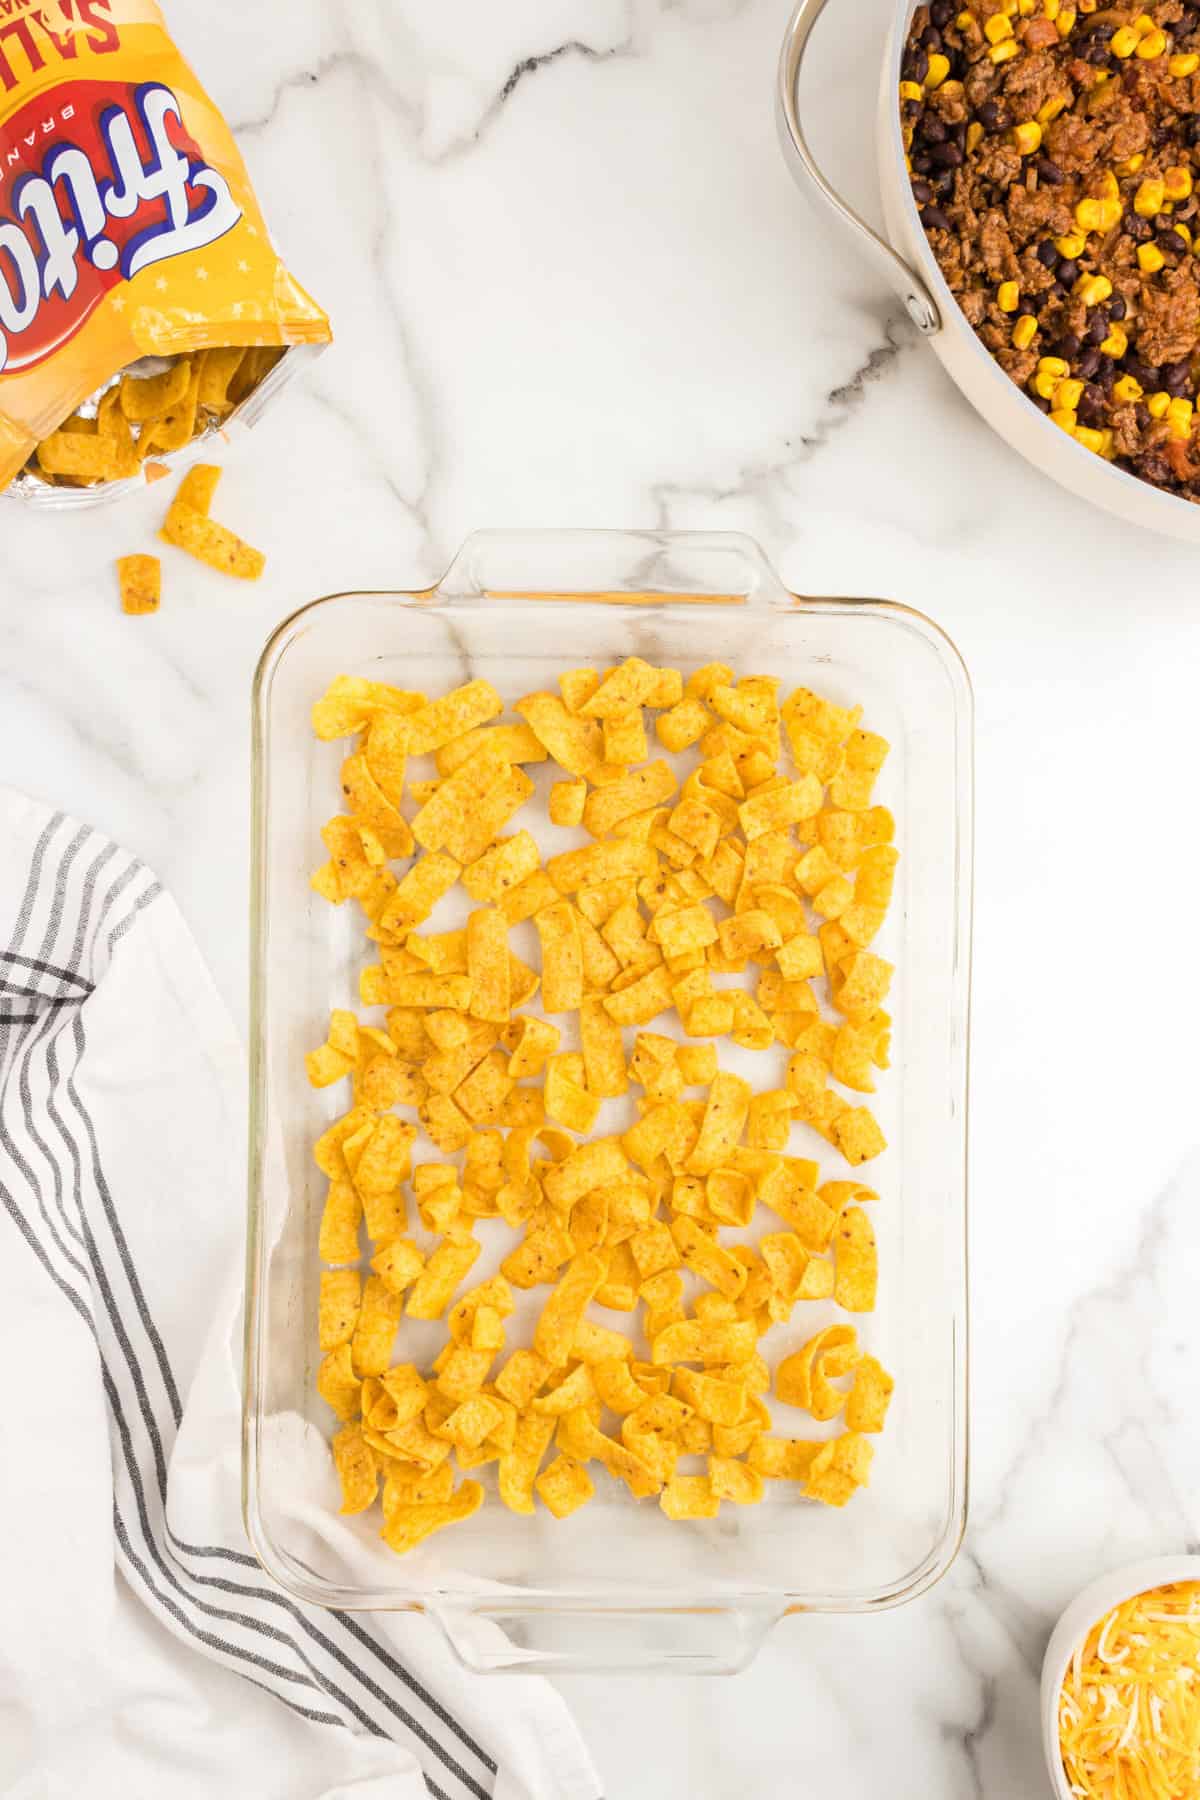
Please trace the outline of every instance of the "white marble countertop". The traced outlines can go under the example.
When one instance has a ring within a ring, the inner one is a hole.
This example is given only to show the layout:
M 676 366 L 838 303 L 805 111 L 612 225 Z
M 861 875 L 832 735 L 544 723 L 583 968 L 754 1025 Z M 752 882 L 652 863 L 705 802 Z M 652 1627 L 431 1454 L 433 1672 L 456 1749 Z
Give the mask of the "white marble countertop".
M 125 620 L 116 603 L 112 557 L 151 544 L 162 495 L 63 521 L 4 509 L 0 523 L 0 777 L 79 813 L 142 853 L 174 889 L 236 1017 L 244 1018 L 247 962 L 248 692 L 257 651 L 280 617 L 331 588 L 425 585 L 477 525 L 738 527 L 755 535 L 796 590 L 898 597 L 932 614 L 960 645 L 977 696 L 978 846 L 972 1105 L 973 1509 L 967 1544 L 950 1576 L 926 1599 L 885 1617 L 785 1622 L 749 1672 L 726 1682 L 576 1680 L 565 1685 L 614 1800 L 807 1792 L 843 1800 L 1034 1796 L 1045 1791 L 1035 1696 L 1040 1657 L 1052 1618 L 1083 1580 L 1126 1558 L 1196 1546 L 1200 1445 L 1188 1399 L 1197 1369 L 1195 1027 L 1200 951 L 1182 927 L 1200 883 L 1194 788 L 1200 623 L 1195 553 L 1112 522 L 1034 475 L 972 414 L 871 275 L 826 234 L 791 187 L 774 140 L 771 83 L 788 0 L 468 0 L 435 9 L 408 0 L 174 1 L 176 32 L 238 130 L 275 235 L 334 318 L 339 343 L 229 455 L 219 514 L 270 552 L 266 580 L 248 589 L 173 557 L 160 617 Z M 870 118 L 885 7 L 831 7 L 811 88 L 816 140 L 848 190 L 874 210 Z

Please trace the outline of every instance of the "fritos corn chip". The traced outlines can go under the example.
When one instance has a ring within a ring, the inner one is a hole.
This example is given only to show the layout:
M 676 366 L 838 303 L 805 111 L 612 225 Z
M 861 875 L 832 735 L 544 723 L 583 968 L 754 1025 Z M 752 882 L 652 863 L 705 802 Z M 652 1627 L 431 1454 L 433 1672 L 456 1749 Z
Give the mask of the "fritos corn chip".
M 122 609 L 126 614 L 137 615 L 157 612 L 161 599 L 161 565 L 158 558 L 147 555 L 135 554 L 118 559 L 117 563 Z
M 56 8 L 53 26 L 35 9 L 5 41 L 5 85 L 0 98 L 0 346 L 0 490 L 25 468 L 41 483 L 87 486 L 136 477 L 148 456 L 170 454 L 226 421 L 259 386 L 288 347 L 328 342 L 329 321 L 278 260 L 231 134 L 173 43 L 154 0 L 105 0 L 105 4 Z M 117 382 L 118 402 L 105 405 Z

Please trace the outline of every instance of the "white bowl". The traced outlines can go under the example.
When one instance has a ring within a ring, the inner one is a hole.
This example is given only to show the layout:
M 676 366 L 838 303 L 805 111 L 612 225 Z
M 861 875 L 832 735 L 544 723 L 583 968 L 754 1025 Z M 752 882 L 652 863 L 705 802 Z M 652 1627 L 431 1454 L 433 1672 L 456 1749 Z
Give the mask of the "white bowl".
M 797 0 L 781 51 L 776 94 L 780 140 L 791 172 L 806 194 L 836 217 L 903 302 L 907 312 L 961 391 L 986 421 L 1037 470 L 1109 514 L 1170 537 L 1200 544 L 1200 505 L 1162 490 L 1087 450 L 1050 421 L 1012 381 L 980 342 L 946 283 L 922 226 L 906 171 L 897 90 L 910 19 L 918 0 L 892 0 L 891 26 L 883 57 L 876 130 L 879 183 L 888 240 L 879 237 L 830 184 L 817 164 L 806 141 L 796 90 L 810 34 L 828 0 Z
M 1060 1748 L 1058 1723 L 1059 1699 L 1066 1674 L 1076 1647 L 1098 1620 L 1133 1596 L 1170 1583 L 1200 1580 L 1200 1555 L 1178 1555 L 1145 1560 L 1125 1566 L 1087 1585 L 1064 1611 L 1050 1639 L 1044 1659 L 1041 1686 L 1041 1707 L 1043 1739 L 1048 1771 L 1058 1800 L 1076 1800 L 1065 1775 Z

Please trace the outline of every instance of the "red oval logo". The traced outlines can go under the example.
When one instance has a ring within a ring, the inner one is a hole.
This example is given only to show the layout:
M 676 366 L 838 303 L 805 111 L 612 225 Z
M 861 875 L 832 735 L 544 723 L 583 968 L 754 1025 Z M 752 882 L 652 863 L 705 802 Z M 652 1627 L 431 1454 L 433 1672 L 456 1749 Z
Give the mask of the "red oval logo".
M 109 292 L 153 264 L 205 247 L 233 228 L 242 215 L 223 177 L 206 163 L 183 123 L 178 98 L 162 83 L 69 82 L 26 104 L 0 126 L 0 375 L 29 369 L 50 356 L 77 333 Z

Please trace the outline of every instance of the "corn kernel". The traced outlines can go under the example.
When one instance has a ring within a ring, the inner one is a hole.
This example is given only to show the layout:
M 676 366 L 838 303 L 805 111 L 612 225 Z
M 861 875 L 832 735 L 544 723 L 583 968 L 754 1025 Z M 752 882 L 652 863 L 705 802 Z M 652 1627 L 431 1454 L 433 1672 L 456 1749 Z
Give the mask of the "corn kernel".
M 1168 72 L 1172 78 L 1183 78 L 1195 73 L 1200 66 L 1200 55 L 1193 53 L 1181 53 L 1170 57 L 1168 63 Z
M 1043 16 L 1049 20 L 1054 21 L 1058 18 L 1060 11 L 1060 0 L 1043 0 Z
M 1014 347 L 1021 350 L 1028 349 L 1037 333 L 1037 319 L 1032 315 L 1024 315 L 1017 319 L 1010 339 Z
M 924 91 L 920 84 L 909 80 L 899 82 L 899 96 L 902 101 L 910 101 L 921 102 L 924 97 Z
M 1122 202 L 1118 199 L 1106 199 L 1098 201 L 1099 213 L 1099 229 L 1107 233 L 1120 224 L 1123 213 Z
M 1192 235 L 1189 228 L 1184 223 L 1177 223 L 1172 228 L 1173 232 L 1180 237 L 1189 250 L 1192 246 Z
M 1019 284 L 1014 279 L 998 284 L 996 298 L 998 307 L 1005 312 L 1014 312 L 1019 304 L 1020 294 Z
M 1058 356 L 1048 355 L 1040 358 L 1037 365 L 1038 373 L 1055 377 L 1063 377 L 1069 373 L 1069 364 L 1065 359 Z
M 1074 290 L 1076 295 L 1088 307 L 1097 305 L 1108 299 L 1112 292 L 1112 284 L 1107 277 L 1099 275 L 1081 277 Z
M 1102 353 L 1114 359 L 1124 356 L 1128 348 L 1128 339 L 1123 327 L 1117 324 L 1113 324 L 1099 346 Z
M 1084 198 L 1077 203 L 1074 209 L 1074 218 L 1081 231 L 1086 232 L 1100 229 L 1100 201 L 1090 198 Z
M 1051 396 L 1055 410 L 1075 410 L 1083 393 L 1085 384 L 1081 379 L 1065 378 L 1058 381 Z
M 1035 376 L 1033 384 L 1035 393 L 1042 399 L 1051 400 L 1058 382 L 1055 375 L 1039 371 Z
M 1190 436 L 1193 412 L 1193 403 L 1191 399 L 1181 397 L 1171 398 L 1167 409 L 1166 418 L 1172 437 L 1185 439 Z
M 1086 14 L 1091 14 L 1097 10 L 1098 0 L 1078 0 L 1077 10 L 1081 13 Z
M 1031 17 L 1035 10 L 1036 0 L 1018 0 L 1018 12 L 1021 17 Z
M 1131 404 L 1142 398 L 1144 391 L 1140 383 L 1131 375 L 1123 375 L 1114 382 L 1112 391 L 1115 399 L 1121 404 Z
M 968 29 L 972 21 L 972 15 L 969 11 L 964 9 L 956 15 L 955 24 L 960 31 L 964 31 Z
M 1013 30 L 1010 19 L 1002 12 L 989 17 L 984 24 L 984 33 L 990 43 L 994 45 L 1013 35 Z
M 1147 397 L 1145 404 L 1152 417 L 1156 419 L 1162 419 L 1166 415 L 1170 402 L 1171 396 L 1166 392 L 1161 390 Z
M 1130 26 L 1124 26 L 1115 31 L 1109 42 L 1108 48 L 1113 55 L 1121 59 L 1125 59 L 1132 56 L 1137 47 L 1139 41 L 1136 33 Z
M 1134 198 L 1134 209 L 1140 217 L 1153 218 L 1162 208 L 1165 197 L 1165 188 L 1163 180 L 1156 178 L 1147 178 L 1140 183 Z
M 1139 151 L 1122 163 L 1116 164 L 1117 172 L 1122 175 L 1132 175 L 1138 173 L 1145 164 L 1145 154 Z
M 1111 77 L 1109 72 L 1101 70 L 1093 70 L 1088 81 L 1089 90 L 1096 90 L 1110 82 Z
M 1062 256 L 1072 259 L 1076 258 L 1082 254 L 1086 247 L 1086 234 L 1080 231 L 1067 234 L 1059 237 L 1054 240 L 1056 248 Z
M 912 126 L 904 126 L 902 130 L 902 141 L 906 154 L 905 158 L 906 170 L 911 176 L 912 172 L 911 158 L 907 153 L 911 150 L 914 135 Z
M 1018 56 L 1018 46 L 1015 39 L 1009 39 L 993 45 L 988 52 L 990 61 L 995 65 L 1000 65 Z
M 1119 184 L 1111 171 L 1106 169 L 1100 174 L 1099 183 L 1100 192 L 1098 197 L 1106 200 L 1119 199 L 1120 195 Z
M 1165 33 L 1160 28 L 1155 28 L 1139 40 L 1135 53 L 1138 59 L 1149 60 L 1159 57 L 1166 51 L 1167 41 Z
M 1154 19 L 1144 12 L 1133 20 L 1133 29 L 1139 39 L 1146 37 L 1156 29 Z
M 1100 453 L 1103 445 L 1103 434 L 1100 430 L 1083 426 L 1077 426 L 1074 434 L 1077 442 L 1094 453 Z
M 1101 432 L 1102 442 L 1098 453 L 1107 460 L 1112 460 L 1115 454 L 1114 445 L 1114 434 L 1112 429 L 1106 427 Z
M 976 121 L 972 121 L 967 128 L 965 144 L 967 154 L 971 154 L 977 147 L 984 135 L 983 125 Z
M 1043 125 L 1051 122 L 1063 112 L 1070 103 L 1070 97 L 1066 94 L 1058 94 L 1050 98 L 1038 111 L 1036 118 Z
M 1058 32 L 1061 39 L 1067 38 L 1070 34 L 1076 21 L 1076 9 L 1072 7 L 1061 7 L 1058 13 L 1056 21 Z
M 1042 140 L 1042 127 L 1035 119 L 1018 125 L 1013 128 L 1011 135 L 1013 144 L 1022 155 L 1032 155 L 1039 147 Z
M 1193 186 L 1192 176 L 1189 169 L 1179 164 L 1166 168 L 1163 180 L 1165 196 L 1173 202 L 1185 200 L 1191 193 Z
M 1165 259 L 1161 250 L 1153 243 L 1138 245 L 1136 254 L 1139 267 L 1143 273 L 1155 273 L 1164 267 Z
M 942 85 L 940 90 L 943 96 L 961 98 L 964 92 L 962 82 L 957 80 L 947 80 Z
M 1073 410 L 1052 410 L 1048 416 L 1051 421 L 1070 436 L 1074 436 L 1077 426 L 1076 415 Z
M 928 67 L 924 85 L 926 91 L 931 92 L 939 88 L 948 76 L 950 67 L 949 59 L 943 54 L 938 52 L 931 52 L 928 59 Z

